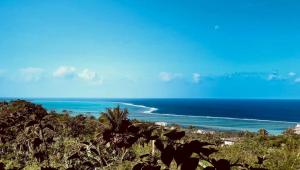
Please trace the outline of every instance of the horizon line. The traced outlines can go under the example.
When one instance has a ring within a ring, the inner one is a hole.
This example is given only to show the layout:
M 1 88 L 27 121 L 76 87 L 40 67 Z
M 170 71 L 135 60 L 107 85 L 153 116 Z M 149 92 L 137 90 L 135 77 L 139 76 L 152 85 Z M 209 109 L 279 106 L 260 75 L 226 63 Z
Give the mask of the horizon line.
M 220 98 L 214 97 L 4 97 L 0 96 L 0 99 L 199 99 L 218 100 L 300 100 L 300 98 L 234 98 L 218 97 Z

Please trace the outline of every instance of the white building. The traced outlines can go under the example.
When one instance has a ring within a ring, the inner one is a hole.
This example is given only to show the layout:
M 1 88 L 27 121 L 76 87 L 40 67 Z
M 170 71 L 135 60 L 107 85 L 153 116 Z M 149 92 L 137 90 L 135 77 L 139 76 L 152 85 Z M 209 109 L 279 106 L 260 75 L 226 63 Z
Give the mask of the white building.
M 221 139 L 223 143 L 221 146 L 230 145 L 232 145 L 240 139 L 235 137 L 234 137 L 232 138 L 221 138 Z
M 167 123 L 165 122 L 155 122 L 155 125 L 163 126 L 167 126 Z
M 300 124 L 298 123 L 294 129 L 296 134 L 300 134 Z

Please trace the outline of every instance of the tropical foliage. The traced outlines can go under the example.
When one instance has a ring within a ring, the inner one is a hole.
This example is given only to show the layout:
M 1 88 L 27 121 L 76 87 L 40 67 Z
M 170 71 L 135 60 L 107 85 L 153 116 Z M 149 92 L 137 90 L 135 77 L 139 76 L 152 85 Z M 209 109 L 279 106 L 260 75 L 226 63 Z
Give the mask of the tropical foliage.
M 99 119 L 84 115 L 70 116 L 67 111 L 60 114 L 53 111 L 48 112 L 41 106 L 22 100 L 0 103 L 0 169 L 77 169 L 81 170 L 98 169 L 125 169 L 144 170 L 175 169 L 188 170 L 197 169 L 212 170 L 247 169 L 251 170 L 258 169 L 300 169 L 300 137 L 290 129 L 278 136 L 269 135 L 265 129 L 261 129 L 258 133 L 240 132 L 221 132 L 201 134 L 195 133 L 197 129 L 193 128 L 177 128 L 157 126 L 152 123 L 133 120 L 128 119 L 129 110 L 118 107 L 109 109 L 100 115 Z M 224 139 L 236 139 L 235 144 L 231 145 L 224 145 Z

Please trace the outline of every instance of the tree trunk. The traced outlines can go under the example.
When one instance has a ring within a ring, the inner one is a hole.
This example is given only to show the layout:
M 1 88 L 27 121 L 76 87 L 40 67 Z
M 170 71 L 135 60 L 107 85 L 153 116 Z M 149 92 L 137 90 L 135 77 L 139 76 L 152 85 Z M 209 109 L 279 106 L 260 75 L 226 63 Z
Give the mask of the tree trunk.
M 153 157 L 155 154 L 155 140 L 151 140 L 152 148 L 152 153 L 151 151 Z

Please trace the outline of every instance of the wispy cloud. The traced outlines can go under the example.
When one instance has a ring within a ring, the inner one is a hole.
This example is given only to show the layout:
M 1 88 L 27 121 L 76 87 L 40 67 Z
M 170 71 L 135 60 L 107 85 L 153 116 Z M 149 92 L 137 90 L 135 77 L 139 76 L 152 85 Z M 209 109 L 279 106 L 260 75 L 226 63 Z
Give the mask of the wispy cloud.
M 41 78 L 44 71 L 42 68 L 30 67 L 26 67 L 28 68 L 24 68 L 20 69 L 20 72 L 23 80 L 24 79 L 26 81 L 37 81 L 41 79 L 39 78 Z
M 192 79 L 193 83 L 199 83 L 200 79 L 200 74 L 198 73 L 193 73 L 192 75 Z
M 228 79 L 250 79 L 248 78 L 255 79 L 259 79 L 267 81 L 294 81 L 297 74 L 295 72 L 291 72 L 283 74 L 281 74 L 277 71 L 273 71 L 275 72 L 238 72 L 221 74 L 211 75 L 201 75 L 201 79 L 206 80 Z
M 217 74 L 205 75 L 201 75 L 201 79 L 205 80 L 207 79 L 211 80 L 220 79 L 232 79 L 249 78 L 255 78 L 266 79 L 266 75 L 268 75 L 267 73 L 257 72 L 232 72 L 234 73 Z
M 269 82 L 283 81 L 290 82 L 295 82 L 300 83 L 300 77 L 294 72 L 290 72 L 282 74 L 281 75 L 279 71 L 274 71 L 272 72 L 238 72 L 219 74 L 200 74 L 196 72 L 192 73 L 192 77 L 189 76 L 187 77 L 182 74 L 177 73 L 165 72 L 161 72 L 159 75 L 159 79 L 164 82 L 170 82 L 175 80 L 175 79 L 188 81 L 196 84 L 200 82 L 200 81 L 204 83 L 208 81 L 214 81 L 225 80 L 227 81 L 244 80 L 246 79 L 250 81 L 257 80 Z
M 190 82 L 194 83 L 198 83 L 201 81 L 205 82 L 206 81 L 211 81 L 225 79 L 229 80 L 232 79 L 258 79 L 270 81 L 271 80 L 284 80 L 284 77 L 275 72 L 274 73 L 254 72 L 238 72 L 219 74 L 202 74 L 195 72 L 196 73 L 192 73 L 192 77 L 186 77 L 182 74 L 177 73 L 165 72 L 161 72 L 159 75 L 160 80 L 165 82 L 169 82 L 174 80 L 176 79 L 189 80 L 187 81 L 193 80 Z
M 269 73 L 267 80 L 271 81 L 275 80 L 286 81 L 290 81 L 298 83 L 300 83 L 300 77 L 296 77 L 297 75 L 298 74 L 294 72 L 290 72 L 286 74 L 279 74 L 278 72 L 274 72 L 270 74 Z
M 61 78 L 82 80 L 88 82 L 92 84 L 96 84 L 98 85 L 103 83 L 103 77 L 101 76 L 96 72 L 86 68 L 81 70 L 76 68 L 72 66 L 60 66 L 60 67 L 56 69 L 53 73 L 53 77 L 57 78 Z
M 79 74 L 78 72 L 78 77 L 83 80 L 85 80 L 95 84 L 102 84 L 103 82 L 103 78 L 98 74 L 94 71 L 92 71 L 88 69 L 86 69 L 82 70 Z
M 267 80 L 270 80 L 268 81 L 273 80 L 277 80 L 282 79 L 278 72 L 273 72 L 268 75 Z
M 173 80 L 181 77 L 182 75 L 178 73 L 163 72 L 162 71 L 159 75 L 160 80 L 165 82 L 169 82 Z
M 56 69 L 53 73 L 53 76 L 59 78 L 74 78 L 76 76 L 76 72 L 74 71 L 76 71 L 75 67 L 69 66 L 60 66 L 60 67 Z
M 288 76 L 292 77 L 296 76 L 296 73 L 294 72 L 290 72 L 289 71 Z
M 300 77 L 298 77 L 294 79 L 295 84 L 296 83 L 300 83 Z

